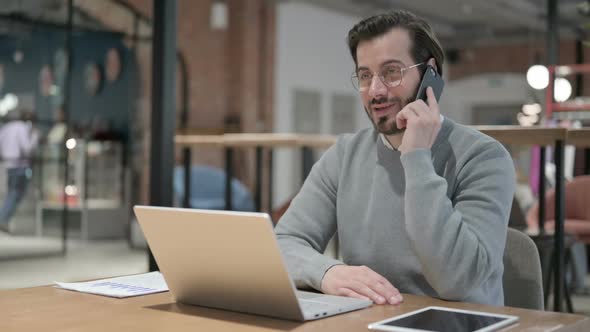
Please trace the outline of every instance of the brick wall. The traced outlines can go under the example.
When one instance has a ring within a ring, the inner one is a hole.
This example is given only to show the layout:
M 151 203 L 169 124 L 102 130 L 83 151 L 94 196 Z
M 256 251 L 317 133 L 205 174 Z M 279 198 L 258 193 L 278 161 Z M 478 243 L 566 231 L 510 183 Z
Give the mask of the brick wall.
M 250 132 L 272 132 L 272 106 L 274 50 L 274 3 L 263 0 L 227 0 L 229 27 L 224 30 L 213 30 L 210 26 L 210 10 L 213 0 L 177 0 L 177 46 L 186 59 L 189 79 L 189 122 L 186 126 L 194 132 L 220 132 L 227 131 Z M 151 44 L 143 43 L 139 47 L 137 56 L 141 69 L 140 77 L 142 89 L 138 103 L 144 137 L 144 152 L 141 160 L 149 161 L 149 136 L 151 105 Z M 235 164 L 243 166 L 236 169 L 237 176 L 243 180 L 248 186 L 253 187 L 254 161 L 252 151 L 237 151 Z M 194 163 L 223 167 L 223 152 L 218 149 L 193 149 Z M 148 17 L 152 17 L 152 1 L 140 0 L 126 0 L 129 4 Z M 140 163 L 142 170 L 142 187 L 147 188 L 148 174 L 148 162 Z M 181 107 L 180 82 L 178 78 L 176 87 L 177 95 L 177 109 Z M 228 124 L 228 118 L 238 119 L 237 125 Z M 108 21 L 101 12 L 101 21 Z M 147 194 L 143 194 L 142 200 L 147 201 Z M 180 157 L 179 149 L 176 155 Z
M 448 80 L 455 80 L 474 75 L 486 73 L 526 73 L 527 69 L 534 63 L 536 58 L 543 64 L 545 60 L 545 43 L 542 39 L 537 41 L 522 43 L 512 43 L 504 45 L 490 45 L 475 47 L 470 47 L 458 50 L 457 49 L 458 61 L 452 65 L 449 61 L 449 71 Z M 575 64 L 575 40 L 561 40 L 559 54 L 559 64 Z M 585 95 L 590 95 L 590 75 L 583 75 Z M 575 79 L 572 77 L 568 77 L 574 88 L 575 90 Z M 586 55 L 585 63 L 590 57 Z

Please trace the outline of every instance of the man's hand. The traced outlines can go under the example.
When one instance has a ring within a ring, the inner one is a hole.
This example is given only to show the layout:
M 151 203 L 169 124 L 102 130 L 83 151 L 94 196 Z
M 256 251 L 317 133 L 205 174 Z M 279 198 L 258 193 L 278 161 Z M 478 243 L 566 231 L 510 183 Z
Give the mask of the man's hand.
M 441 128 L 440 111 L 435 97 L 432 88 L 428 87 L 426 93 L 427 93 L 428 105 L 422 100 L 417 100 L 406 105 L 396 116 L 396 123 L 398 128 L 406 128 L 399 150 L 403 154 L 414 150 L 423 148 L 427 149 L 431 148 Z
M 326 271 L 321 283 L 321 291 L 326 294 L 351 297 L 371 300 L 377 304 L 397 304 L 402 303 L 403 299 L 399 291 L 386 279 L 366 266 L 358 266 L 336 265 Z

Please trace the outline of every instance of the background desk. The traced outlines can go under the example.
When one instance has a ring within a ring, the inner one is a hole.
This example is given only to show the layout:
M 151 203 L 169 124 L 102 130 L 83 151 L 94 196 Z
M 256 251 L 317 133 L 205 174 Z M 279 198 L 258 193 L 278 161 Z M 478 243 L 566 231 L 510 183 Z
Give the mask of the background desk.
M 0 291 L 0 331 L 20 332 L 25 331 L 167 331 L 230 331 L 234 332 L 251 331 L 316 331 L 321 332 L 366 331 L 369 323 L 431 305 L 476 310 L 482 310 L 519 316 L 520 320 L 519 324 L 505 329 L 511 331 L 590 331 L 590 318 L 584 316 L 501 307 L 495 307 L 462 303 L 447 302 L 419 296 L 405 295 L 405 301 L 401 306 L 378 305 L 362 310 L 305 323 L 294 322 L 187 305 L 175 304 L 169 292 L 146 296 L 123 299 L 117 299 L 68 291 L 46 286 L 42 287 Z

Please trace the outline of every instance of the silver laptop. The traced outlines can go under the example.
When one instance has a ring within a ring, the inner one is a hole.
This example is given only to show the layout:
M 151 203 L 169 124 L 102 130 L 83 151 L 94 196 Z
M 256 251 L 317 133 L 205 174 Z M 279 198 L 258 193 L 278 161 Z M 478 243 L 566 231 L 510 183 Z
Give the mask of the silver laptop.
M 264 213 L 254 213 L 140 206 L 135 206 L 134 210 L 142 230 L 172 294 L 177 302 L 301 321 L 312 320 L 368 307 L 373 302 L 366 300 L 297 291 L 285 267 L 269 216 Z

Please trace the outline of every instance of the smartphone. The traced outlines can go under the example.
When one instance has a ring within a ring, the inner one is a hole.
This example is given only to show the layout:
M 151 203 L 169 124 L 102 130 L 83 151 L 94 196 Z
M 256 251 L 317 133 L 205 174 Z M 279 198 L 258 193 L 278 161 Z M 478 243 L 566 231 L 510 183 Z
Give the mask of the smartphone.
M 428 65 L 424 73 L 416 96 L 416 100 L 421 99 L 427 103 L 427 97 L 426 90 L 428 86 L 432 87 L 435 96 L 438 103 L 440 99 L 444 85 L 444 81 L 442 78 L 432 66 Z

